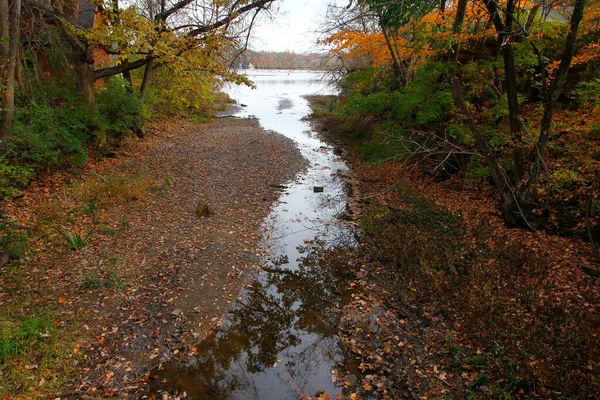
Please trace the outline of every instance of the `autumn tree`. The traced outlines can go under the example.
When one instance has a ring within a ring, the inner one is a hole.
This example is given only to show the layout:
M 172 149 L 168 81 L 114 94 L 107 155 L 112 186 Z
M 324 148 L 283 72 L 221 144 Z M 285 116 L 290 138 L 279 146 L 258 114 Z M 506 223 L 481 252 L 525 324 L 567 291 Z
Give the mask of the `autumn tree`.
M 392 69 L 402 87 L 408 83 L 407 69 L 411 61 L 410 57 L 406 57 L 400 50 L 401 45 L 398 42 L 398 34 L 400 30 L 408 25 L 412 21 L 418 21 L 436 7 L 440 3 L 436 0 L 422 0 L 407 2 L 403 1 L 369 0 L 360 0 L 360 2 L 366 6 L 377 15 L 379 26 L 392 62 Z M 404 30 L 400 35 L 404 41 L 410 41 L 412 36 L 409 30 Z
M 431 166 L 437 171 L 454 162 L 453 170 L 465 173 L 474 147 L 487 166 L 490 178 L 501 198 L 501 208 L 507 221 L 514 223 L 525 223 L 534 228 L 530 213 L 547 209 L 552 189 L 541 186 L 552 182 L 553 173 L 547 159 L 549 144 L 553 137 L 551 127 L 573 63 L 581 75 L 586 65 L 591 76 L 598 55 L 600 8 L 596 2 L 574 1 L 572 5 L 546 1 L 534 2 L 499 1 L 495 0 L 444 2 L 423 1 L 410 3 L 391 1 L 366 0 L 353 4 L 367 9 L 376 17 L 379 30 L 361 34 L 344 28 L 332 33 L 325 41 L 333 46 L 335 51 L 369 55 L 375 66 L 389 68 L 399 82 L 398 94 L 372 95 L 375 104 L 369 107 L 369 93 L 348 103 L 357 110 L 375 109 L 379 118 L 385 115 L 401 116 L 396 140 L 404 143 L 400 151 L 413 151 L 412 159 L 437 159 L 438 163 Z M 451 91 L 455 107 L 454 111 L 433 101 L 433 97 L 441 94 L 440 90 Z M 413 86 L 414 70 L 434 80 L 428 84 L 420 81 Z M 541 116 L 531 116 L 531 107 L 538 107 L 543 111 Z M 446 70 L 448 86 L 440 82 L 444 74 L 435 71 Z M 422 101 L 429 115 L 415 105 Z M 469 135 L 459 126 L 461 122 L 471 130 Z M 449 61 L 446 66 L 440 65 L 441 60 Z M 406 115 L 406 107 L 414 111 Z M 439 126 L 430 126 L 434 119 Z M 385 128 L 389 133 L 397 128 Z M 526 121 L 522 107 L 528 115 Z
M 142 92 L 146 91 L 150 73 L 154 68 L 173 63 L 176 58 L 184 57 L 188 52 L 211 48 L 215 51 L 240 33 L 240 29 L 249 29 L 242 24 L 245 16 L 268 9 L 273 0 L 238 0 L 222 1 L 200 0 L 182 0 L 174 3 L 146 1 L 141 8 L 133 5 L 123 5 L 115 0 L 98 2 L 98 17 L 94 27 L 81 27 L 77 22 L 76 7 L 65 7 L 62 2 L 42 3 L 35 3 L 36 8 L 43 10 L 45 16 L 60 28 L 62 37 L 69 47 L 69 58 L 75 72 L 78 87 L 87 102 L 93 102 L 94 84 L 96 80 L 124 73 L 145 67 L 148 70 L 141 86 Z M 118 63 L 95 68 L 94 61 L 94 49 L 101 49 L 116 59 Z M 33 3 L 38 0 L 26 0 Z M 196 67 L 190 63 L 189 68 Z

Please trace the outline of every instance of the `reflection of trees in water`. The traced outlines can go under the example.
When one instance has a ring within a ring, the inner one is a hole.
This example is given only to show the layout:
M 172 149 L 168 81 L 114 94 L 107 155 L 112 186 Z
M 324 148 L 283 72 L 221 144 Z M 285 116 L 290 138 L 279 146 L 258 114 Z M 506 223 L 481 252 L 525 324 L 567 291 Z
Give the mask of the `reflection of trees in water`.
M 304 379 L 310 372 L 311 365 L 330 359 L 341 358 L 338 340 L 330 337 L 336 330 L 339 315 L 334 311 L 341 306 L 341 287 L 348 274 L 347 257 L 342 249 L 323 251 L 325 242 L 316 238 L 310 244 L 297 249 L 301 255 L 295 270 L 286 269 L 277 264 L 269 264 L 258 279 L 246 290 L 244 298 L 233 307 L 220 330 L 197 346 L 198 356 L 187 368 L 174 365 L 166 365 L 164 377 L 178 380 L 180 384 L 170 385 L 187 391 L 191 396 L 205 396 L 218 393 L 223 399 L 224 393 L 231 393 L 237 390 L 256 390 L 252 374 L 264 372 L 278 362 L 280 357 L 285 359 L 285 368 L 290 380 L 294 378 L 293 386 L 300 384 L 296 379 Z M 289 353 L 294 356 L 287 358 L 285 353 Z M 186 382 L 193 386 L 188 388 Z

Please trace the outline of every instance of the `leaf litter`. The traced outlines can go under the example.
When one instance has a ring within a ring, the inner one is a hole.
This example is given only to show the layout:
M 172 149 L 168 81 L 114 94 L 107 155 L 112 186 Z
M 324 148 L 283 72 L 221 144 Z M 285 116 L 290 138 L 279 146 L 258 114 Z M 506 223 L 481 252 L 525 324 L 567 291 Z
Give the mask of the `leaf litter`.
M 181 120 L 155 121 L 144 141 L 127 142 L 118 158 L 92 161 L 77 173 L 51 172 L 30 187 L 21 198 L 7 205 L 5 212 L 10 219 L 18 221 L 35 233 L 30 236 L 31 250 L 21 266 L 26 283 L 14 284 L 2 276 L 2 303 L 7 305 L 26 304 L 23 313 L 46 307 L 56 311 L 56 324 L 63 333 L 76 337 L 71 364 L 75 371 L 74 378 L 55 397 L 70 398 L 121 396 L 137 398 L 146 393 L 149 372 L 159 364 L 182 352 L 193 353 L 192 345 L 212 331 L 253 274 L 260 254 L 261 226 L 284 185 L 306 166 L 294 142 L 281 135 L 263 130 L 252 119 L 223 119 L 203 125 L 197 125 Z M 102 187 L 114 189 L 116 181 L 140 188 L 135 194 L 121 198 L 111 192 L 86 194 L 85 188 L 107 177 L 121 177 Z M 86 245 L 72 251 L 49 227 L 58 225 L 82 236 L 94 229 Z M 210 212 L 200 218 L 195 211 L 203 203 Z

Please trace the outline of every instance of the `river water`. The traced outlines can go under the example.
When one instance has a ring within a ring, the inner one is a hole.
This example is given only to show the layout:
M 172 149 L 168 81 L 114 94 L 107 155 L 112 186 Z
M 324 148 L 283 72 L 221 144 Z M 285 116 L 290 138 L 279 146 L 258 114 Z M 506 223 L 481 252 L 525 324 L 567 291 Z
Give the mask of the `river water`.
M 332 93 L 321 72 L 253 71 L 247 75 L 255 82 L 256 88 L 232 87 L 227 92 L 242 106 L 235 116 L 257 118 L 263 128 L 278 132 L 294 140 L 309 164 L 307 170 L 299 175 L 295 181 L 288 184 L 264 225 L 263 240 L 267 255 L 260 264 L 262 272 L 245 290 L 240 300 L 234 304 L 216 332 L 197 345 L 197 355 L 182 363 L 171 363 L 165 366 L 160 376 L 169 391 L 186 392 L 188 399 L 297 399 L 300 394 L 312 395 L 321 390 L 333 396 L 343 391 L 332 378 L 332 370 L 338 368 L 343 371 L 348 368 L 349 359 L 335 334 L 344 295 L 340 289 L 349 277 L 347 263 L 336 256 L 336 250 L 354 246 L 352 230 L 342 222 L 347 210 L 345 185 L 339 175 L 347 173 L 348 167 L 334 153 L 332 148 L 315 136 L 308 123 L 302 119 L 311 111 L 304 95 Z

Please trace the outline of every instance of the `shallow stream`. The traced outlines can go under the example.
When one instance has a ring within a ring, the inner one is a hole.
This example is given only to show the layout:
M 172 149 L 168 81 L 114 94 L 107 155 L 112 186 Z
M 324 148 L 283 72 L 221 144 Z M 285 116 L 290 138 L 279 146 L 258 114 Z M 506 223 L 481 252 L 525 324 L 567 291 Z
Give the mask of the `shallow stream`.
M 321 390 L 333 396 L 343 391 L 332 379 L 332 370 L 349 362 L 343 347 L 336 337 L 340 309 L 344 302 L 341 288 L 349 277 L 346 263 L 336 256 L 336 250 L 354 245 L 351 229 L 342 222 L 347 209 L 345 185 L 340 176 L 348 172 L 348 167 L 334 153 L 332 148 L 318 138 L 304 119 L 310 111 L 305 95 L 331 93 L 320 72 L 252 71 L 247 75 L 255 82 L 256 90 L 245 87 L 231 87 L 228 94 L 242 106 L 236 116 L 257 118 L 263 128 L 278 132 L 294 140 L 309 163 L 308 169 L 287 185 L 264 225 L 264 243 L 269 255 L 261 262 L 262 272 L 245 290 L 240 300 L 234 304 L 216 332 L 197 345 L 197 355 L 184 364 L 171 362 L 161 371 L 161 378 L 171 391 L 186 392 L 188 399 L 297 399 L 300 394 L 312 395 Z

